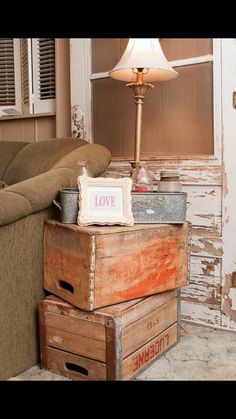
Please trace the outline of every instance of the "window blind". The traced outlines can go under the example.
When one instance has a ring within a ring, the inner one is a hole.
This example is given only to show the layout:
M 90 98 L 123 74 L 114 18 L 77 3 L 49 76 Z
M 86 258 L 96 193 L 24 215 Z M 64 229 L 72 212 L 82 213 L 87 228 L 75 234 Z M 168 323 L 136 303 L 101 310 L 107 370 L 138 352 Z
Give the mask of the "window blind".
M 39 38 L 38 43 L 38 53 L 39 55 L 38 60 L 39 82 L 39 94 L 40 100 L 53 99 L 55 98 L 55 39 L 51 38 Z
M 15 105 L 15 81 L 14 60 L 14 42 L 13 38 L 0 38 L 0 106 L 4 106 Z

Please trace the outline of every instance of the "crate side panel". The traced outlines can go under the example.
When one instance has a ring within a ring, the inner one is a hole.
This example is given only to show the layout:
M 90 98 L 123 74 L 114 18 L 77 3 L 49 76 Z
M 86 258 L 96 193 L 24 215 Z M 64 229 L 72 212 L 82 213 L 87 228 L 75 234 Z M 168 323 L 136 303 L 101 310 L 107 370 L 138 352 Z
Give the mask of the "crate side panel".
M 44 285 L 45 289 L 73 304 L 77 305 L 79 300 L 79 307 L 85 309 L 90 309 L 91 303 L 91 299 L 93 299 L 93 289 L 91 289 L 91 278 L 94 274 L 93 264 L 94 252 L 92 238 L 89 234 L 82 233 L 57 225 L 45 224 L 44 259 Z
M 104 235 L 97 236 L 96 255 L 95 290 L 95 305 L 96 307 L 109 305 L 124 301 L 146 296 L 187 285 L 188 281 L 188 259 L 189 237 L 189 225 L 186 223 L 181 225 L 157 225 L 151 229 Z
M 177 323 L 175 323 L 159 335 L 150 341 L 145 345 L 133 353 L 123 360 L 122 365 L 122 379 L 125 380 L 129 379 L 145 368 L 165 351 L 177 342 Z
M 47 358 L 46 369 L 70 378 L 76 380 L 106 380 L 106 365 L 100 362 L 77 355 L 73 354 L 53 348 L 47 347 Z
M 96 321 L 90 322 L 85 320 L 75 319 L 71 317 L 59 315 L 55 315 L 51 313 L 46 313 L 46 318 L 47 326 L 53 328 L 67 331 L 69 333 L 78 335 L 83 336 L 103 342 L 105 342 L 105 328 L 102 324 L 97 324 Z
M 50 346 L 67 351 L 71 353 L 82 355 L 105 362 L 106 358 L 106 346 L 104 342 L 99 341 L 88 338 L 87 337 L 73 334 L 64 330 L 55 329 L 48 326 L 47 331 L 47 344 Z
M 168 327 L 177 321 L 177 298 L 173 299 L 147 314 L 125 328 L 124 329 L 122 335 L 122 354 L 123 358 L 136 350 L 145 344 L 159 334 Z
M 143 298 L 142 300 L 133 306 L 123 312 L 121 318 L 123 328 L 134 322 L 154 310 L 166 303 L 175 297 L 177 297 L 177 289 L 168 291 L 162 293 L 156 294 L 152 296 Z M 131 301 L 136 301 L 135 299 Z

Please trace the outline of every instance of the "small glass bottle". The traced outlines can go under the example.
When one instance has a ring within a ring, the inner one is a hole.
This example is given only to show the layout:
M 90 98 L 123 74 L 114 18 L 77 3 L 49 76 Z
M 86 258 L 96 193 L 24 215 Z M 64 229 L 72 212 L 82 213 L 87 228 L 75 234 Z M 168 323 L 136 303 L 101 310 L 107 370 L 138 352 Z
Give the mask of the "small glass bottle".
M 77 162 L 77 166 L 75 169 L 73 174 L 71 178 L 71 188 L 77 188 L 78 190 L 78 177 L 81 176 L 89 177 L 93 177 L 93 173 L 91 168 L 91 164 L 89 160 L 80 160 Z
M 141 192 L 139 193 L 146 192 L 152 192 L 153 190 L 153 183 L 152 178 L 147 168 L 146 167 L 145 163 L 137 162 L 132 162 L 131 165 L 132 165 L 131 178 L 133 183 L 132 187 L 132 191 L 135 192 Z

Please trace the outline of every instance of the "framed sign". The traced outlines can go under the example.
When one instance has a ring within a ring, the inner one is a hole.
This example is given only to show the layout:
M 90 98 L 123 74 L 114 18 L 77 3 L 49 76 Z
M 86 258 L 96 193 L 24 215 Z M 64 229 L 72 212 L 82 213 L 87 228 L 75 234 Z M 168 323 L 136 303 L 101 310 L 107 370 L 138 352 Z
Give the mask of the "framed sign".
M 116 179 L 112 178 L 95 178 L 79 176 L 78 178 L 79 198 L 79 209 L 77 223 L 83 226 L 95 224 L 102 225 L 110 225 L 117 224 L 130 226 L 134 224 L 134 220 L 132 212 L 131 196 L 132 180 L 129 178 L 120 178 Z

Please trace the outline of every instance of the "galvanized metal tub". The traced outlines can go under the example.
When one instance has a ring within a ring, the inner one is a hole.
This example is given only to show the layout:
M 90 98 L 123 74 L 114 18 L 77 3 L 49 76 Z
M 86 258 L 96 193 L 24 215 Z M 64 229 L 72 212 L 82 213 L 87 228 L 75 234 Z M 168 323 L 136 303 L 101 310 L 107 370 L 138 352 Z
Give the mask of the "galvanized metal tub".
M 141 193 L 131 192 L 132 206 L 132 210 L 134 218 L 134 223 L 138 223 L 142 224 L 149 223 L 183 223 L 186 221 L 187 193 L 183 192 L 147 192 Z

